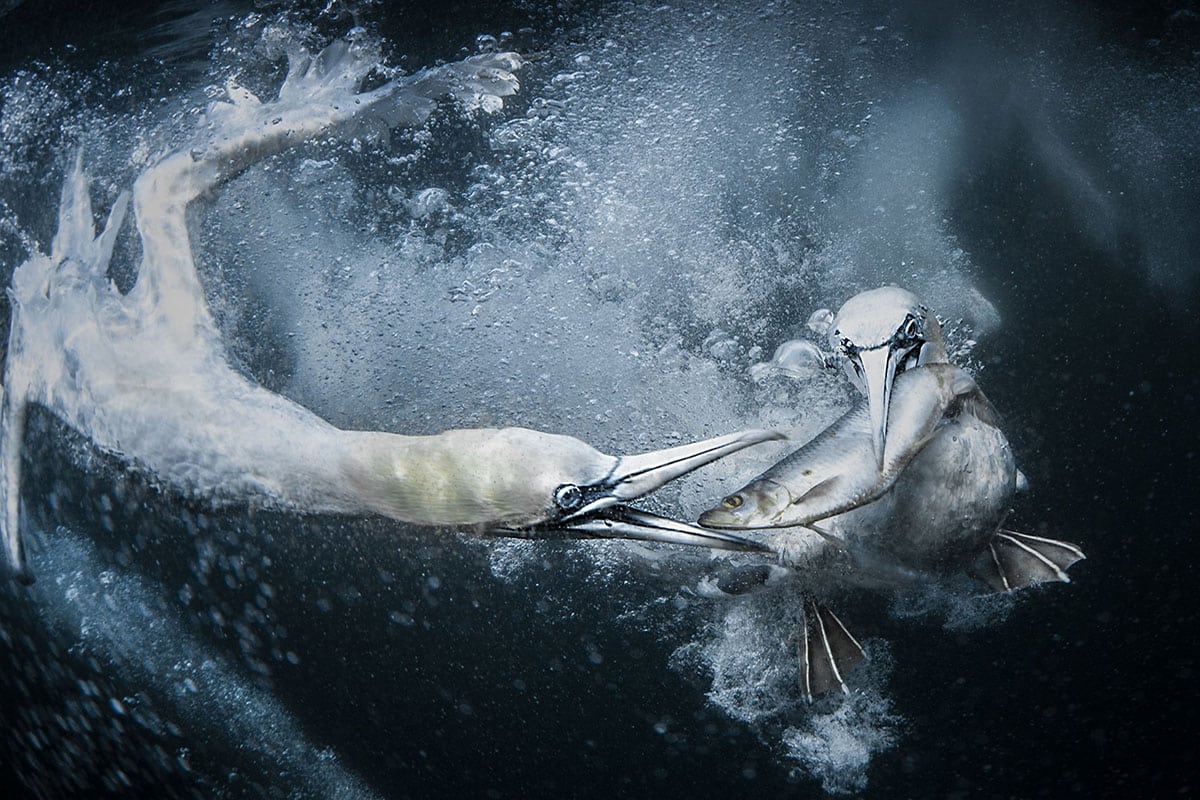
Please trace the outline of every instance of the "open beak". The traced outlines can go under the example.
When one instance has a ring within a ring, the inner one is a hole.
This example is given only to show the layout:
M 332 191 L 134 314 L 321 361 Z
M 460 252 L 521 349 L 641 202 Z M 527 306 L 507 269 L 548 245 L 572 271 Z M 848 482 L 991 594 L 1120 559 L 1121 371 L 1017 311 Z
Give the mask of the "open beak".
M 594 499 L 560 522 L 565 529 L 587 535 L 608 538 L 627 538 L 730 550 L 769 552 L 768 548 L 756 542 L 731 534 L 703 529 L 694 525 L 627 507 L 623 503 L 645 496 L 672 481 L 720 458 L 759 443 L 787 438 L 777 432 L 764 430 L 750 430 L 640 455 L 620 457 L 612 473 L 597 485 L 591 487 Z
M 622 505 L 615 505 L 563 524 L 564 529 L 578 535 L 600 538 L 622 538 L 748 552 L 772 552 L 768 546 L 733 534 L 700 528 L 694 525 Z
M 658 451 L 632 456 L 618 457 L 608 475 L 595 482 L 574 487 L 579 493 L 578 507 L 555 520 L 526 531 L 501 531 L 506 535 L 543 537 L 549 534 L 570 537 L 625 538 L 730 550 L 769 552 L 768 548 L 754 541 L 723 532 L 708 530 L 683 522 L 629 507 L 625 503 L 644 496 L 704 465 L 758 443 L 787 438 L 777 432 L 761 430 L 751 430 Z
M 633 500 L 649 494 L 674 480 L 718 459 L 759 443 L 787 438 L 780 433 L 766 430 L 750 430 L 663 450 L 632 456 L 620 457 L 612 473 L 601 482 L 610 500 L 599 507 Z M 580 515 L 596 509 L 595 504 L 589 504 L 579 510 Z
M 883 470 L 888 417 L 892 391 L 898 362 L 903 355 L 886 345 L 875 349 L 859 351 L 856 357 L 862 370 L 861 378 L 868 403 L 873 445 L 879 470 Z

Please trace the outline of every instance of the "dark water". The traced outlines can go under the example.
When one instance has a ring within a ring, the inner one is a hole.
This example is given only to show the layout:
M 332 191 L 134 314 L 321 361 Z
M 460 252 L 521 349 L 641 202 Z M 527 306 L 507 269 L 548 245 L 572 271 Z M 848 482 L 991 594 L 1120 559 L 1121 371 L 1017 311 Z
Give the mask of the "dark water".
M 1018 604 L 1003 623 L 958 635 L 930 622 L 867 622 L 869 635 L 888 638 L 896 665 L 886 689 L 904 723 L 895 746 L 872 759 L 866 796 L 923 798 L 1184 797 L 1196 791 L 1196 605 L 1193 575 L 1198 566 L 1200 302 L 1200 18 L 1188 4 L 1147 4 L 1134 11 L 1090 2 L 996 10 L 935 3 L 908 7 L 785 8 L 789 14 L 880 20 L 906 42 L 879 83 L 936 88 L 968 131 L 945 188 L 947 229 L 973 260 L 973 280 L 1000 311 L 1003 327 L 982 352 L 982 384 L 1007 417 L 1009 435 L 1035 490 L 1017 511 L 1025 530 L 1079 541 L 1090 557 L 1072 570 L 1073 581 Z M 569 546 L 546 548 L 543 567 L 496 581 L 484 544 L 404 531 L 398 547 L 385 523 L 296 519 L 189 508 L 88 448 L 53 419 L 38 417 L 26 443 L 25 512 L 38 528 L 66 537 L 87 569 L 111 570 L 130 605 L 116 618 L 149 634 L 97 633 L 83 643 L 53 633 L 26 591 L 7 585 L 2 594 L 0 753 L 4 783 L 31 797 L 319 796 L 348 786 L 326 772 L 304 772 L 328 748 L 358 785 L 386 797 L 822 796 L 821 787 L 782 757 L 777 744 L 706 704 L 704 678 L 668 668 L 679 631 L 665 608 L 642 622 L 613 622 L 619 611 L 672 594 L 670 586 L 620 568 L 599 580 Z M 0 17 L 0 72 L 8 77 L 38 61 L 81 71 L 111 60 L 80 101 L 110 96 L 118 72 L 137 88 L 128 102 L 202 81 L 214 41 L 247 4 L 25 4 Z M 456 55 L 480 33 L 515 32 L 524 51 L 563 42 L 613 10 L 610 4 L 385 4 L 362 13 L 409 67 Z M 163 618 L 185 633 L 170 646 L 227 665 L 232 694 L 206 708 L 177 702 L 153 623 Z M 4 198 L 44 238 L 58 177 Z M 1144 138 L 1115 143 L 1109 121 L 1123 118 Z M 316 24 L 334 34 L 347 21 L 326 17 Z M 17 244 L 6 232 L 4 257 L 15 263 Z

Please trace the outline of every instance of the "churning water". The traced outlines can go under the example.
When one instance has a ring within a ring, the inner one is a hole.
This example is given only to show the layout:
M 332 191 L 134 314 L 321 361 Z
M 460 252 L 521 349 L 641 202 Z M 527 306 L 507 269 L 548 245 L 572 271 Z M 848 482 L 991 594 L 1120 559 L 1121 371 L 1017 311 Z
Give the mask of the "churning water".
M 798 690 L 796 584 L 782 580 L 735 598 L 714 590 L 714 576 L 747 558 L 627 544 L 494 541 L 382 522 L 209 506 L 181 498 L 41 411 L 25 437 L 24 517 L 37 584 L 0 593 L 5 768 L 29 796 L 514 797 L 876 794 L 901 797 L 1170 794 L 1194 786 L 1175 757 L 1184 720 L 1170 692 L 1194 693 L 1195 655 L 1177 643 L 1196 613 L 1181 587 L 1194 546 L 1195 432 L 1173 423 L 1196 399 L 1198 17 L 1184 6 L 1133 17 L 1080 5 L 1015 9 L 790 2 L 525 4 L 400 10 L 383 4 L 179 3 L 152 10 L 125 7 L 86 27 L 64 8 L 0 5 L 8 53 L 0 63 L 0 245 L 5 277 L 54 238 L 59 190 L 80 147 L 99 216 L 162 151 L 182 144 L 231 78 L 266 100 L 279 89 L 289 46 L 318 47 L 352 30 L 406 71 L 480 52 L 515 50 L 526 56 L 519 93 L 490 115 L 444 103 L 422 126 L 308 143 L 254 166 L 190 209 L 192 243 L 205 295 L 230 360 L 242 374 L 341 427 L 427 434 L 454 427 L 517 425 L 574 435 L 610 453 L 642 451 L 749 427 L 777 427 L 804 441 L 853 401 L 844 379 L 787 349 L 771 368 L 775 346 L 806 337 L 809 314 L 883 282 L 906 285 L 946 318 L 951 347 L 1006 415 L 1019 462 L 1034 484 L 1010 525 L 1080 542 L 1092 557 L 1073 583 L 998 598 L 935 589 L 892 596 L 846 595 L 837 612 L 863 640 L 871 660 L 852 675 L 852 694 L 805 705 Z M 762 446 L 726 459 L 653 496 L 647 506 L 690 519 L 786 450 Z M 141 253 L 129 224 L 118 233 L 109 275 L 128 289 Z

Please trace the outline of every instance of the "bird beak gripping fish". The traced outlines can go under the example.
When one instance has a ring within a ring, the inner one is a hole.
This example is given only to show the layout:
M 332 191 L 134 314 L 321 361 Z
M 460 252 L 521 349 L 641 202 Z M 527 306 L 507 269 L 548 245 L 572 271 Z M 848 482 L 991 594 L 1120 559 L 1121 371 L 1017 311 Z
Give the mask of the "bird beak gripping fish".
M 834 351 L 842 356 L 844 367 L 851 381 L 866 397 L 869 411 L 870 427 L 877 466 L 882 470 L 893 386 L 897 376 L 912 367 L 945 360 L 937 320 L 914 294 L 895 287 L 883 287 L 856 295 L 846 302 L 833 319 L 829 339 Z

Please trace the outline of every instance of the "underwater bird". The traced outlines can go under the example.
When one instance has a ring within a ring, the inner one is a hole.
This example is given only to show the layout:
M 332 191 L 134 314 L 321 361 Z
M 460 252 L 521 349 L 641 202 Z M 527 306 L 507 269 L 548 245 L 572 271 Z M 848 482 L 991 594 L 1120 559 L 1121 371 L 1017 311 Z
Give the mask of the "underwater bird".
M 469 109 L 496 110 L 516 89 L 520 57 L 511 53 L 482 54 L 361 88 L 379 61 L 373 48 L 339 39 L 315 56 L 295 48 L 277 98 L 264 102 L 231 80 L 223 100 L 210 105 L 194 138 L 154 161 L 138 176 L 131 196 L 142 253 L 135 283 L 127 293 L 119 292 L 106 273 L 131 194 L 120 194 L 98 236 L 81 152 L 64 181 L 56 235 L 48 255 L 36 252 L 14 272 L 10 293 L 12 313 L 0 415 L 0 521 L 8 559 L 18 579 L 29 580 L 20 530 L 21 448 L 28 405 L 38 403 L 105 450 L 183 494 L 221 504 L 253 502 L 303 512 L 380 515 L 411 523 L 525 537 L 624 537 L 721 548 L 761 550 L 760 544 L 628 507 L 628 503 L 717 458 L 780 435 L 769 431 L 748 431 L 635 456 L 611 457 L 572 437 L 522 428 L 451 430 L 431 437 L 339 429 L 297 403 L 263 388 L 230 365 L 195 267 L 186 217 L 189 204 L 260 160 L 313 138 L 422 123 L 445 97 Z
M 1065 569 L 1085 556 L 1076 545 L 1003 529 L 1014 494 L 1025 486 L 996 411 L 968 372 L 948 361 L 937 317 L 913 294 L 897 287 L 883 287 L 850 297 L 829 324 L 829 339 L 849 376 L 866 398 L 817 436 L 699 517 L 701 526 L 723 529 L 787 528 L 770 542 L 789 566 L 809 573 L 810 580 L 879 588 L 966 572 L 996 591 L 1010 591 L 1047 580 L 1069 581 Z M 800 638 L 802 688 L 807 698 L 836 687 L 846 691 L 844 676 L 863 656 L 861 647 L 837 617 L 810 594 L 804 600 L 804 629 Z

